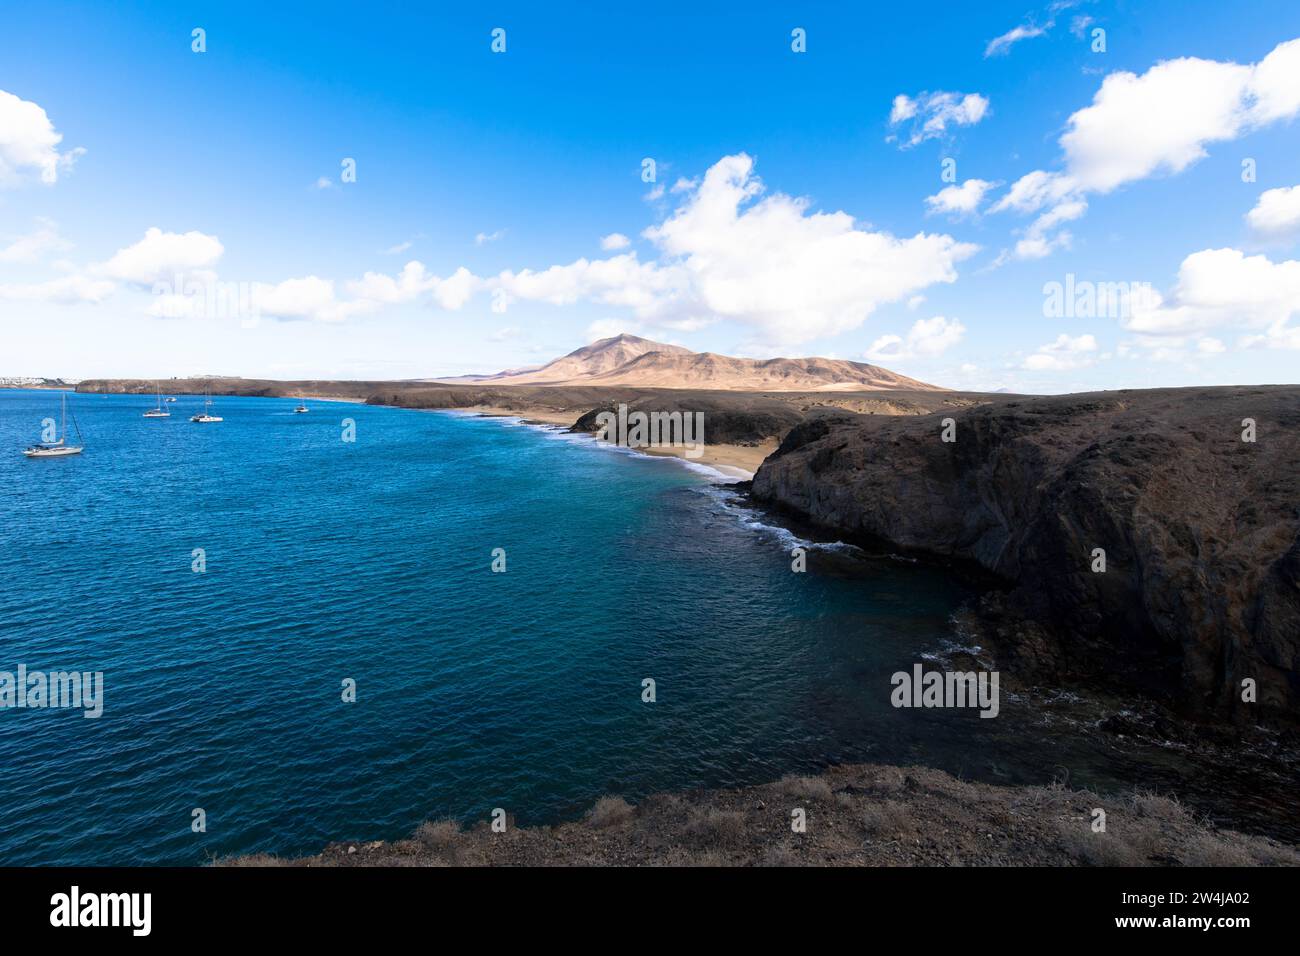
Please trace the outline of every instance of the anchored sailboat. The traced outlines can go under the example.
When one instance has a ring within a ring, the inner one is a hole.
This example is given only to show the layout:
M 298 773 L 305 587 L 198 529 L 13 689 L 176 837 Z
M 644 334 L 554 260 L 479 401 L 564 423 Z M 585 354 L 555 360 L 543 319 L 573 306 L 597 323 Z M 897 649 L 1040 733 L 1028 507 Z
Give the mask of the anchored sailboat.
M 222 417 L 212 415 L 206 410 L 213 404 L 208 393 L 205 392 L 205 407 L 204 411 L 190 417 L 190 422 L 207 423 L 215 423 L 224 421 Z
M 56 441 L 37 443 L 24 450 L 23 454 L 30 458 L 46 458 L 72 456 L 82 453 L 84 446 L 80 444 L 72 446 L 66 444 L 67 405 L 66 398 L 66 391 L 62 396 L 62 425 Z M 74 414 L 73 421 L 74 428 L 79 443 L 83 441 Z
M 308 407 L 304 403 L 303 398 L 300 394 L 298 404 L 294 410 L 295 414 L 307 413 L 309 411 Z
M 162 399 L 160 391 L 157 392 L 157 405 L 155 409 L 147 410 L 142 416 L 146 418 L 163 418 L 170 417 L 170 411 L 166 410 L 162 407 Z

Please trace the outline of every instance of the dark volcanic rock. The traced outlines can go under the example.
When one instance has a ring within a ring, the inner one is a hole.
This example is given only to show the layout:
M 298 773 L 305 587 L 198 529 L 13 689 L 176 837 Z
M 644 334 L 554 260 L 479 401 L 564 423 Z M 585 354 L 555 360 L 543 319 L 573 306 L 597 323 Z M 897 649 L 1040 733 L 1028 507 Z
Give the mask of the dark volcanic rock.
M 1024 619 L 1042 626 L 1059 643 L 1059 649 L 1025 648 L 1036 662 L 1054 662 L 1074 676 L 1111 676 L 1171 694 L 1192 711 L 1229 708 L 1300 715 L 1300 387 L 1282 386 L 1129 391 L 1015 400 L 917 417 L 858 417 L 849 422 L 809 422 L 794 429 L 754 476 L 754 498 L 795 511 L 842 534 L 884 539 L 897 547 L 975 561 L 1013 585 L 1005 604 Z M 1258 682 L 1258 705 L 1242 704 L 1241 686 L 1246 677 Z M 941 442 L 942 419 L 956 421 L 956 442 Z M 1242 441 L 1243 418 L 1257 421 L 1256 442 Z M 1092 572 L 1094 548 L 1105 549 L 1106 572 Z
M 697 393 L 665 391 L 646 395 L 630 395 L 623 401 L 629 412 L 703 414 L 704 440 L 711 444 L 756 445 L 767 439 L 781 436 L 802 420 L 804 413 L 786 401 L 755 396 L 742 400 L 729 396 L 716 397 Z M 620 399 L 610 398 L 579 417 L 570 430 L 576 432 L 597 432 L 599 414 L 606 411 L 616 412 Z

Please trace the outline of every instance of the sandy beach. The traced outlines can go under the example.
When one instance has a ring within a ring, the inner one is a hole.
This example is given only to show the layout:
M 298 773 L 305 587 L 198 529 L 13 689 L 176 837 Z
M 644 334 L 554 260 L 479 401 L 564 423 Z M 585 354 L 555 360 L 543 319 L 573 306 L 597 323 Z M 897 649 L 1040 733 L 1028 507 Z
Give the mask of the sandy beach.
M 729 477 L 749 480 L 761 463 L 777 446 L 778 442 L 773 438 L 753 446 L 747 445 L 705 442 L 704 453 L 691 457 L 684 447 L 661 446 L 636 450 L 644 454 L 662 457 L 673 457 L 710 467 Z M 474 406 L 457 410 L 475 412 L 485 417 L 511 417 L 551 425 L 571 427 L 580 416 L 572 411 L 561 411 L 544 407 L 507 408 L 488 406 Z

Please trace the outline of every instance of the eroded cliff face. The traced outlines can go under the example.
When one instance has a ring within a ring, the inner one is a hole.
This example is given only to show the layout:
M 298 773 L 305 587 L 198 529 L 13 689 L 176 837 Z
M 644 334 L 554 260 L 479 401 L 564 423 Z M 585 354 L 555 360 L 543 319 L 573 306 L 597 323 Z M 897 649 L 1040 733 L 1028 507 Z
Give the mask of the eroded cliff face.
M 881 539 L 892 547 L 973 560 L 1010 584 L 1006 606 L 1050 635 L 1057 649 L 1046 657 L 1079 676 L 1113 676 L 1166 690 L 1190 710 L 1300 714 L 1300 386 L 1129 391 L 1021 399 L 917 417 L 860 417 L 850 422 L 813 421 L 797 426 L 754 476 L 753 493 L 758 500 L 787 508 L 842 534 Z M 1257 682 L 1258 703 L 1241 702 L 1243 679 Z M 955 442 L 941 441 L 945 418 L 955 423 Z M 1243 441 L 1244 419 L 1255 421 L 1255 441 Z M 1097 548 L 1105 551 L 1105 572 L 1093 571 Z

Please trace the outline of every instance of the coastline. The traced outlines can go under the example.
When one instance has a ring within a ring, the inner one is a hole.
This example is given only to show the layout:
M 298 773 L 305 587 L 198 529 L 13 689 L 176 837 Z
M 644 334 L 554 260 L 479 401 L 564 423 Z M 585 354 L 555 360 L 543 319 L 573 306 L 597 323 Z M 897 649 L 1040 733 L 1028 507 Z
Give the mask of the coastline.
M 485 819 L 468 830 L 449 818 L 426 822 L 408 839 L 389 841 L 348 841 L 329 844 L 320 854 L 294 859 L 258 854 L 217 859 L 216 866 L 664 866 L 1300 866 L 1300 850 L 1283 842 L 1211 826 L 1177 801 L 1138 790 L 1110 796 L 1058 786 L 1007 787 L 963 781 L 941 771 L 922 767 L 863 764 L 834 766 L 814 776 L 788 776 L 771 783 L 736 789 L 653 794 L 635 805 L 617 796 L 602 797 L 578 821 L 518 829 L 510 819 L 504 833 L 494 833 Z M 1092 827 L 1096 808 L 1106 811 L 1107 829 L 1096 833 Z M 792 824 L 802 810 L 803 832 Z
M 750 480 L 763 461 L 778 445 L 776 438 L 769 438 L 756 445 L 705 442 L 703 453 L 695 457 L 688 456 L 683 448 L 666 446 L 629 449 L 648 456 L 677 458 L 686 462 L 711 468 L 726 477 L 743 480 Z M 483 417 L 504 417 L 521 419 L 525 421 L 572 428 L 581 416 L 575 416 L 572 412 L 537 406 L 514 408 L 480 405 L 463 407 L 454 410 L 475 413 Z

